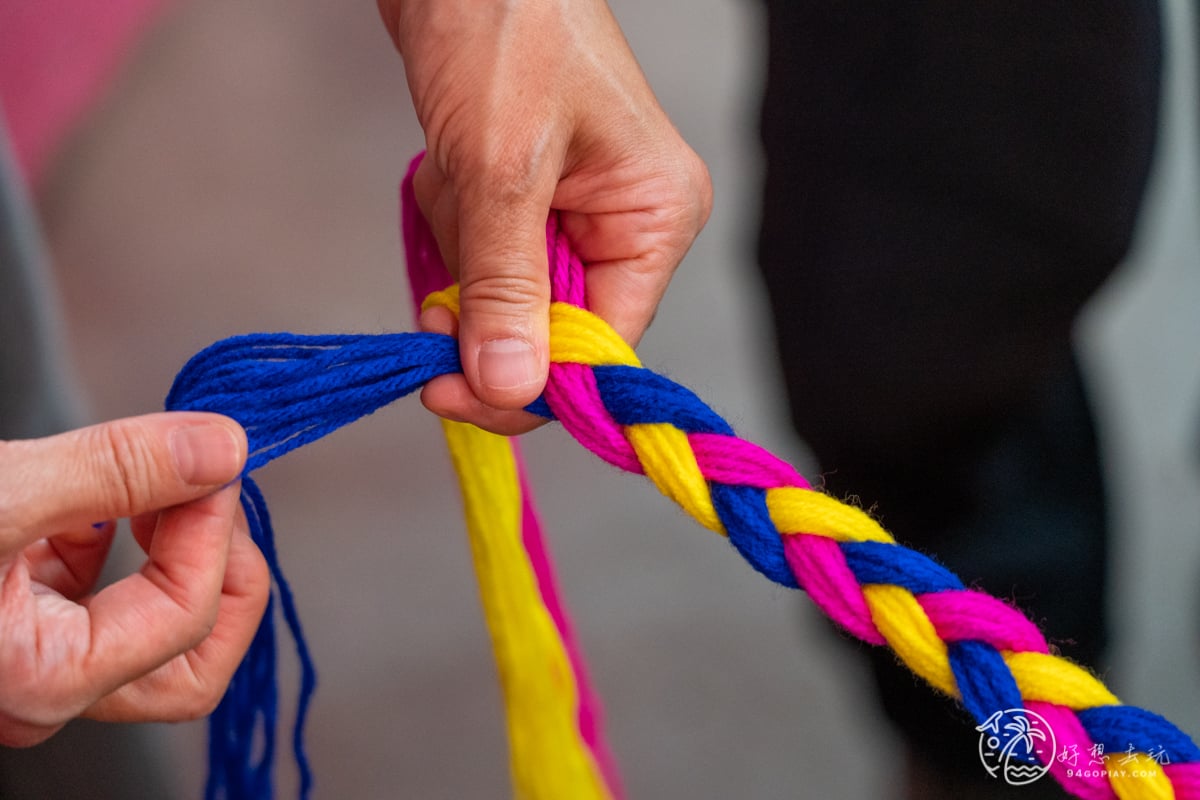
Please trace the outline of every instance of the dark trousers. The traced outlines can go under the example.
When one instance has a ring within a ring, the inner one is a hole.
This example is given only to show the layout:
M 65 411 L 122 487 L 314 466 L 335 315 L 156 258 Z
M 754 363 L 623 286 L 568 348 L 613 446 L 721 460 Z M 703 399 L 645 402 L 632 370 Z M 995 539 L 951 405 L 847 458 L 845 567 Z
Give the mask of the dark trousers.
M 1077 311 L 1126 255 L 1154 149 L 1159 94 L 1161 34 L 1155 0 L 999 0 L 878 3 L 770 0 L 770 62 L 762 115 L 762 136 L 767 162 L 759 253 L 796 429 L 819 458 L 826 490 L 837 496 L 857 495 L 901 542 L 933 555 L 969 583 L 1021 605 L 1066 655 L 1093 664 L 1104 645 L 1105 497 L 1093 420 L 1070 346 Z M 937 762 L 939 769 L 986 778 L 977 758 L 974 722 L 924 689 L 884 651 L 873 656 L 884 708 L 916 751 Z

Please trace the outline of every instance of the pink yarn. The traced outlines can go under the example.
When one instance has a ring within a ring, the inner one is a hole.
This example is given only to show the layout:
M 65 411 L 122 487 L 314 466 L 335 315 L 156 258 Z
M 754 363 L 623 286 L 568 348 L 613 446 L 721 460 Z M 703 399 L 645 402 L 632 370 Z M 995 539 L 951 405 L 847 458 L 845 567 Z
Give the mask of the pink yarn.
M 917 596 L 918 601 L 933 624 L 940 638 L 946 641 L 983 640 L 1000 650 L 1048 652 L 1044 637 L 1035 625 L 1022 614 L 1014 614 L 1012 607 L 987 594 L 972 590 L 965 591 L 928 593 Z
M 1078 754 L 1074 766 L 1066 759 L 1062 760 L 1054 759 L 1050 765 L 1049 771 L 1071 795 L 1089 800 L 1113 800 L 1117 797 L 1105 775 L 1103 766 L 1090 766 L 1092 741 L 1076 715 L 1068 709 L 1047 702 L 1027 700 L 1025 704 L 1026 708 L 1042 717 L 1056 736 L 1056 754 Z
M 810 489 L 810 483 L 789 464 L 757 445 L 745 440 L 706 433 L 691 433 L 688 438 L 702 473 L 712 482 L 752 486 L 763 489 L 786 486 Z
M 1164 770 L 1174 786 L 1177 797 L 1184 798 L 1200 797 L 1200 764 L 1196 763 L 1166 764 Z
M 645 474 L 636 453 L 623 434 L 621 428 L 612 417 L 601 401 L 593 370 L 583 364 L 552 364 L 550 368 L 554 378 L 546 385 L 545 398 L 559 409 L 558 419 L 567 431 L 572 433 L 588 449 L 609 463 L 636 474 Z
M 582 738 L 589 749 L 614 800 L 620 800 L 624 795 L 616 762 L 603 732 L 603 709 L 599 696 L 592 687 L 584 659 L 565 608 L 562 603 L 548 548 L 538 516 L 532 501 L 532 490 L 526 476 L 525 466 L 518 452 L 517 459 L 522 499 L 522 537 L 545 605 L 558 630 L 575 676 L 578 705 L 578 725 Z
M 846 563 L 844 556 L 836 541 L 822 536 L 799 533 L 784 537 L 785 556 L 802 588 L 825 614 L 856 637 L 872 644 L 886 645 L 886 641 L 876 629 L 858 582 Z

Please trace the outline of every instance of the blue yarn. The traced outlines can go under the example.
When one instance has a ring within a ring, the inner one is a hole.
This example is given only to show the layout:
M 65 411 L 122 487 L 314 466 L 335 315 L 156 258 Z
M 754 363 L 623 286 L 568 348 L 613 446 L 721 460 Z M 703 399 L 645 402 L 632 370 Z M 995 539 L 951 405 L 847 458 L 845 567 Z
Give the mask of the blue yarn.
M 915 594 L 919 594 L 952 590 L 960 590 L 964 588 L 958 577 L 928 557 L 915 551 L 888 543 L 866 541 L 862 542 L 843 542 L 839 544 L 849 567 L 860 584 L 893 584 L 901 586 Z
M 619 425 L 668 423 L 688 433 L 711 433 L 733 436 L 734 432 L 727 422 L 717 414 L 689 389 L 651 370 L 623 365 L 599 365 L 592 368 L 599 392 L 609 413 Z M 524 409 L 547 419 L 556 419 L 544 397 L 540 397 Z
M 191 358 L 177 377 L 165 402 L 169 410 L 203 410 L 229 415 L 246 428 L 250 453 L 243 477 L 242 500 L 253 538 L 267 560 L 274 583 L 273 595 L 250 648 L 209 724 L 210 768 L 206 800 L 263 800 L 272 796 L 278 697 L 274 610 L 278 607 L 294 640 L 302 677 L 291 745 L 300 776 L 300 797 L 309 797 L 313 783 L 304 748 L 303 728 L 316 680 L 293 597 L 280 566 L 266 502 L 249 473 L 293 449 L 313 441 L 417 389 L 435 376 L 461 371 L 457 343 L 452 337 L 430 334 L 340 335 L 251 334 L 220 341 Z M 624 366 L 596 366 L 594 372 L 603 403 L 620 425 L 667 422 L 689 433 L 734 434 L 727 424 L 688 389 L 648 370 Z M 786 559 L 783 541 L 772 525 L 761 488 L 710 483 L 715 507 L 733 545 L 754 568 L 779 584 L 798 587 Z M 1077 713 L 1089 735 L 1111 754 L 1133 748 L 1150 754 L 1161 750 L 1172 763 L 1200 762 L 1200 749 L 1168 720 L 1137 707 L 1115 706 L 1083 710 Z M 901 585 L 915 594 L 963 589 L 958 578 L 925 556 L 900 546 L 871 542 L 838 543 L 858 582 Z M 950 663 L 967 710 L 982 723 L 998 710 L 1022 706 L 1020 694 L 998 651 L 984 642 L 966 641 L 949 644 Z M 539 397 L 527 410 L 553 419 L 546 401 Z
M 274 735 L 278 701 L 274 623 L 275 597 L 270 596 L 264 617 L 247 653 L 238 668 L 223 699 L 211 716 L 209 724 L 209 774 L 205 794 L 207 800 L 273 797 L 272 768 L 274 757 Z M 271 549 L 273 536 L 269 519 L 264 519 L 265 505 L 252 479 L 244 478 L 241 500 L 252 538 L 259 547 Z M 254 757 L 256 735 L 260 739 L 258 758 Z M 298 759 L 302 773 L 306 768 L 306 759 Z M 303 671 L 313 671 L 309 662 Z
M 978 724 L 983 724 L 997 711 L 1023 708 L 1024 702 L 1016 682 L 999 652 L 992 645 L 977 641 L 960 641 L 948 643 L 949 662 L 961 695 L 961 702 Z
M 1155 753 L 1161 749 L 1166 757 L 1161 763 L 1192 763 L 1200 761 L 1200 750 L 1192 740 L 1167 719 L 1153 712 L 1134 706 L 1119 705 L 1115 706 L 1100 706 L 1078 711 L 1077 715 L 1091 739 L 1095 742 L 1103 745 L 1105 754 L 1125 753 L 1131 744 L 1136 752 Z
M 456 343 L 451 337 L 434 334 L 409 334 L 306 336 L 287 334 L 251 334 L 225 340 L 196 355 L 184 367 L 167 397 L 166 408 L 209 411 L 228 415 L 243 425 L 251 442 L 246 474 L 290 451 L 311 442 L 407 394 L 438 375 L 461 371 Z
M 537 399 L 525 407 L 525 411 L 538 415 L 550 420 L 556 419 L 554 414 L 549 405 L 543 396 L 539 396 Z
M 757 487 L 739 486 L 710 482 L 709 486 L 716 511 L 727 531 L 730 543 L 754 568 L 771 580 L 789 588 L 798 589 L 799 585 L 786 559 L 784 543 L 770 518 L 766 503 L 766 490 Z
M 263 553 L 275 586 L 258 631 L 209 723 L 209 771 L 205 800 L 262 800 L 273 797 L 273 768 L 278 710 L 277 659 L 274 623 L 275 610 L 278 606 L 295 643 L 301 674 L 297 711 L 291 744 L 299 775 L 299 797 L 310 797 L 313 782 L 303 740 L 304 724 L 316 683 L 315 669 L 305 641 L 292 593 L 280 566 L 267 504 L 249 473 L 285 453 L 317 439 L 415 390 L 437 375 L 461 371 L 456 342 L 449 336 L 414 334 L 299 336 L 291 334 L 252 334 L 223 340 L 195 355 L 180 371 L 164 403 L 168 410 L 200 410 L 224 414 L 238 421 L 246 430 L 250 454 L 243 474 L 241 501 L 253 540 Z
M 734 432 L 727 422 L 717 414 L 689 389 L 647 369 L 620 365 L 593 367 L 597 386 L 606 408 L 617 423 L 624 426 L 637 424 L 668 423 L 688 433 L 711 433 L 733 436 Z
M 282 572 L 275 547 L 273 529 L 265 499 L 257 485 L 251 478 L 245 477 L 242 488 L 243 506 L 251 505 L 260 535 L 256 538 L 253 526 L 250 533 L 262 552 L 271 572 L 283 616 L 293 638 L 301 668 L 301 678 L 292 746 L 300 778 L 300 797 L 308 797 L 312 787 L 312 775 L 304 748 L 303 732 L 309 706 L 316 684 L 316 672 L 303 633 L 290 586 Z M 271 704 L 263 718 L 273 723 L 277 715 L 277 692 L 275 688 L 276 673 L 274 647 L 272 643 L 269 659 L 270 668 L 261 667 L 257 686 L 269 680 Z M 266 775 L 265 782 L 270 786 L 270 765 L 273 761 L 265 756 L 256 772 Z

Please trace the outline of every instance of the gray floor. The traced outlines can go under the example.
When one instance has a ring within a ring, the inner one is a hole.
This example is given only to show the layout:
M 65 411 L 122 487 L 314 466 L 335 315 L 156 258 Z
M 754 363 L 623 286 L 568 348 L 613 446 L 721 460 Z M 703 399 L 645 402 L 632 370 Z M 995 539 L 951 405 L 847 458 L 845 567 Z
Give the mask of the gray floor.
M 400 65 L 370 5 L 308 0 L 185 3 L 147 42 L 108 106 L 74 144 L 42 203 L 71 320 L 75 356 L 99 418 L 156 410 L 177 368 L 197 349 L 232 332 L 287 329 L 304 332 L 405 330 L 410 327 L 396 225 L 396 181 L 422 141 L 407 101 Z M 824 631 L 804 599 L 759 580 L 724 543 L 688 522 L 643 481 L 613 473 L 555 430 L 527 437 L 531 469 L 576 620 L 608 711 L 609 728 L 632 798 L 853 798 L 890 796 L 896 784 L 897 746 L 873 716 L 856 666 Z M 322 798 L 494 798 L 508 794 L 502 721 L 451 477 L 435 421 L 411 399 L 272 466 L 262 475 L 322 681 L 309 726 L 310 748 Z M 1172 74 L 1170 134 L 1135 264 L 1091 314 L 1083 338 L 1103 391 L 1114 476 L 1126 492 L 1120 520 L 1132 535 L 1118 560 L 1125 645 L 1110 676 L 1129 700 L 1165 710 L 1193 731 L 1200 731 L 1196 662 L 1200 512 L 1196 458 L 1200 281 L 1194 98 L 1190 50 L 1181 48 Z M 713 220 L 681 271 L 643 350 L 644 360 L 694 388 L 749 437 L 804 465 L 805 453 L 785 427 L 750 256 L 758 165 L 752 139 L 761 46 L 758 3 L 732 0 L 618 0 L 614 5 L 666 108 L 712 169 L 717 191 Z M 202 782 L 202 728 L 191 724 L 160 729 L 186 797 Z M 1172 0 L 1173 15 L 1186 17 L 1185 0 Z

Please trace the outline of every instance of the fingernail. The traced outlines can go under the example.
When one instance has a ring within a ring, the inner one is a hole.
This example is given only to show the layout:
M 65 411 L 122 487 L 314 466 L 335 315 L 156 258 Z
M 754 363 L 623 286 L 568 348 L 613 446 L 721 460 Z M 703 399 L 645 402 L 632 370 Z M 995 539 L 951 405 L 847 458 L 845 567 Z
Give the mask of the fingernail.
M 241 447 L 230 430 L 220 424 L 203 424 L 175 430 L 170 434 L 169 443 L 178 473 L 184 481 L 193 485 L 222 485 L 236 478 L 241 468 Z
M 510 338 L 485 341 L 480 347 L 478 354 L 478 366 L 480 381 L 486 387 L 497 390 L 509 390 L 518 389 L 537 382 L 537 360 L 532 345 L 521 339 Z

